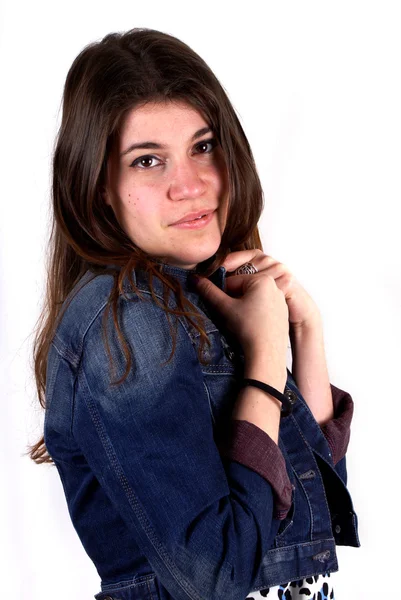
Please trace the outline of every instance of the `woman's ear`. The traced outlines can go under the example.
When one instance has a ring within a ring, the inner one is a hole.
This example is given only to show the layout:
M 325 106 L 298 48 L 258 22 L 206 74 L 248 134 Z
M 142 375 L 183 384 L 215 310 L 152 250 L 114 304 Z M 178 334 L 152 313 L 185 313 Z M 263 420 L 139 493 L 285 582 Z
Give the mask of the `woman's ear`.
M 106 205 L 112 207 L 112 204 L 109 192 L 105 186 L 102 186 L 100 192 L 102 198 Z

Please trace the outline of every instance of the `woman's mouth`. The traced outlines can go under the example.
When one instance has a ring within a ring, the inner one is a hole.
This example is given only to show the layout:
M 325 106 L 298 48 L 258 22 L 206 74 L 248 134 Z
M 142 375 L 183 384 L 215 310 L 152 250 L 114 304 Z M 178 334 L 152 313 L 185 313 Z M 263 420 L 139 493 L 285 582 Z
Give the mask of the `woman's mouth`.
M 204 227 L 210 223 L 216 211 L 214 211 L 208 214 L 197 218 L 193 220 L 175 224 L 171 225 L 172 227 L 176 227 L 184 229 L 200 229 Z

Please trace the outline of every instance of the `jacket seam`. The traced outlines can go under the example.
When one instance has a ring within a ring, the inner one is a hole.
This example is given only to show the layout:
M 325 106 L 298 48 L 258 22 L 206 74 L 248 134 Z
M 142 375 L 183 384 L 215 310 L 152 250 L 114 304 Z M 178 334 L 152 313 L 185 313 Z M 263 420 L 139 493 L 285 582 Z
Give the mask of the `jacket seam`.
M 55 332 L 53 340 L 57 339 L 58 345 L 54 344 L 60 355 L 64 358 L 76 369 L 78 369 L 82 355 L 85 339 L 90 329 L 101 315 L 108 304 L 109 294 L 106 300 L 100 305 L 90 319 L 86 328 L 80 336 L 77 352 L 72 352 L 70 349 L 59 336 L 57 331 Z M 178 316 L 178 320 L 186 332 L 192 343 L 192 336 L 183 317 Z M 149 289 L 143 289 L 138 287 L 139 291 L 151 297 L 152 295 Z M 172 299 L 168 299 L 168 308 L 175 308 L 175 305 Z M 156 293 L 154 295 L 158 298 L 163 301 L 163 298 L 160 294 Z M 219 330 L 215 327 L 207 333 L 211 333 Z M 120 295 L 121 300 L 125 300 L 124 296 Z M 131 292 L 131 294 L 136 297 L 137 295 Z
M 203 378 L 203 382 L 204 392 L 206 396 L 208 401 L 209 411 L 211 415 L 214 426 L 215 424 L 215 418 L 212 409 L 209 391 L 207 387 L 206 383 Z
M 296 390 L 291 390 L 299 396 L 302 401 L 304 406 L 309 413 L 312 418 L 313 424 L 315 430 L 318 434 L 321 439 L 324 440 L 328 450 L 329 456 L 332 460 L 332 455 L 331 448 L 325 435 L 322 430 L 320 426 L 317 422 L 309 406 L 299 390 L 296 385 Z M 301 433 L 303 438 L 310 448 L 310 444 L 307 441 L 298 425 L 297 419 L 295 418 L 294 413 L 290 416 L 295 420 L 298 429 Z M 289 383 L 287 387 L 292 387 Z
M 291 416 L 295 423 L 295 425 L 299 432 L 306 446 L 309 450 L 311 454 L 313 461 L 316 466 L 317 471 L 319 474 L 321 482 L 321 486 L 325 501 L 328 515 L 331 516 L 330 508 L 328 503 L 326 491 L 323 480 L 323 476 L 321 472 L 318 464 L 314 454 L 314 451 L 305 437 L 297 421 L 293 415 Z M 314 524 L 313 517 L 313 511 L 311 506 L 310 506 L 308 494 L 305 492 L 311 512 L 311 535 L 313 538 L 313 530 L 314 532 L 313 525 Z M 304 486 L 302 482 L 298 477 L 299 482 L 305 491 Z
M 53 339 L 57 339 L 61 347 L 59 348 L 55 345 L 60 355 L 64 358 L 76 369 L 78 369 L 82 355 L 84 344 L 85 338 L 88 333 L 90 329 L 101 314 L 107 306 L 107 301 L 100 306 L 92 317 L 87 326 L 85 330 L 80 337 L 77 352 L 72 352 L 68 346 L 64 342 L 60 337 L 56 331 Z
M 144 532 L 175 580 L 193 600 L 203 600 L 188 580 L 184 579 L 183 574 L 174 564 L 165 548 L 153 532 L 146 515 L 138 502 L 134 491 L 133 491 L 126 478 L 117 457 L 115 456 L 114 449 L 105 431 L 94 402 L 90 390 L 83 368 L 81 367 L 80 372 L 85 381 L 85 385 L 82 391 L 86 403 L 93 422 L 104 450 L 110 462 L 114 475 L 121 485 L 130 506 L 138 520 Z

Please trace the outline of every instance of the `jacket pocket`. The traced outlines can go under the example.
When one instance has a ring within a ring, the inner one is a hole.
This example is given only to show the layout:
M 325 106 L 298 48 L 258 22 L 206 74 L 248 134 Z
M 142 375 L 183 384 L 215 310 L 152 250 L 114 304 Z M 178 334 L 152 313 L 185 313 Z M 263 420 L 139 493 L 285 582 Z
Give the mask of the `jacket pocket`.
M 112 584 L 107 584 L 102 586 L 102 591 L 98 593 L 94 596 L 96 600 L 159 600 L 160 596 L 155 582 L 156 574 L 152 573 L 135 578 L 134 581 L 130 580 L 125 580 Z

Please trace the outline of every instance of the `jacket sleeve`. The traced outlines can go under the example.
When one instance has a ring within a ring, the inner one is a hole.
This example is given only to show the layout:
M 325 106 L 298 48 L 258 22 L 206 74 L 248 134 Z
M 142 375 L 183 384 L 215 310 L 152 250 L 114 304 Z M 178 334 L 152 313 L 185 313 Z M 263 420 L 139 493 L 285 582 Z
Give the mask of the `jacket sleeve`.
M 183 326 L 177 329 L 177 343 L 173 358 L 166 363 L 171 351 L 171 339 L 163 310 L 153 312 L 151 326 L 148 318 L 135 318 L 135 310 L 127 302 L 122 314 L 122 327 L 134 358 L 128 377 L 118 386 L 110 385 L 109 363 L 101 332 L 101 319 L 95 320 L 86 336 L 76 384 L 72 425 L 72 433 L 94 474 L 151 564 L 162 584 L 175 600 L 245 599 L 257 576 L 262 558 L 272 545 L 280 523 L 275 516 L 274 492 L 267 473 L 260 465 L 272 455 L 272 440 L 264 432 L 252 446 L 256 456 L 251 459 L 246 451 L 242 464 L 239 451 L 222 458 L 215 443 L 209 404 L 195 348 Z M 110 348 L 118 368 L 117 379 L 124 373 L 125 362 L 115 335 L 110 331 Z M 232 447 L 252 444 L 252 423 L 250 429 L 233 430 Z M 283 486 L 292 486 L 283 478 Z M 153 338 L 150 331 L 159 331 Z
M 354 404 L 351 395 L 330 383 L 332 393 L 334 413 L 333 417 L 328 422 L 321 426 L 322 431 L 326 438 L 331 450 L 333 462 L 334 466 L 345 456 L 348 446 L 350 438 L 350 429 L 354 408 Z

